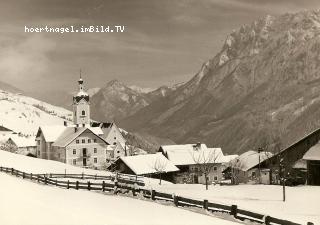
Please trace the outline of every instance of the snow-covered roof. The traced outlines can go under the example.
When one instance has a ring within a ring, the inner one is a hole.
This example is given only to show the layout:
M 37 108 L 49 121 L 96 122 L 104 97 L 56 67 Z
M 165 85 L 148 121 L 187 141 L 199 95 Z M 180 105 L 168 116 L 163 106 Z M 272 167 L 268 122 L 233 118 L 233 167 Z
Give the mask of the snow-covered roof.
M 320 143 L 317 144 L 312 147 L 304 154 L 303 159 L 306 160 L 320 160 Z
M 224 163 L 228 163 L 238 157 L 240 155 L 233 154 L 235 155 L 224 155 L 224 157 L 223 161 Z
M 66 126 L 60 125 L 53 125 L 51 126 L 41 126 L 39 129 L 41 130 L 46 141 L 47 142 L 55 142 L 58 138 L 67 128 Z
M 99 135 L 103 135 L 104 133 L 100 127 L 88 127 L 94 134 Z
M 205 161 L 209 160 L 212 163 L 222 163 L 223 161 L 223 154 L 221 148 L 209 148 L 204 144 L 196 145 L 198 144 L 186 144 L 182 145 L 164 145 L 160 147 L 160 151 L 162 149 L 163 153 L 167 156 L 169 160 L 173 162 L 174 165 L 193 165 L 198 163 L 199 162 Z
M 7 140 L 9 141 L 11 140 L 18 148 L 27 147 L 34 147 L 36 146 L 35 137 L 30 137 L 28 138 L 16 135 L 11 135 L 9 139 Z
M 179 169 L 170 161 L 160 153 L 159 153 L 154 154 L 139 155 L 133 156 L 124 156 L 119 158 L 118 160 L 122 160 L 136 175 L 153 174 L 159 172 L 159 170 L 164 173 L 167 172 L 172 172 L 179 171 Z
M 106 143 L 107 143 L 105 140 L 98 135 L 92 131 L 92 128 L 82 127 L 77 127 L 79 128 L 73 127 L 66 127 L 66 128 L 64 131 L 53 144 L 53 146 L 65 147 L 69 144 L 75 139 L 83 133 L 83 132 L 88 131 L 92 132 L 94 135 L 102 140 Z
M 250 150 L 242 154 L 238 157 L 231 161 L 232 167 L 239 169 L 243 171 L 247 171 L 252 168 L 258 165 L 259 163 L 259 153 L 255 151 Z M 270 152 L 260 152 L 260 163 L 265 160 L 273 156 L 274 155 Z

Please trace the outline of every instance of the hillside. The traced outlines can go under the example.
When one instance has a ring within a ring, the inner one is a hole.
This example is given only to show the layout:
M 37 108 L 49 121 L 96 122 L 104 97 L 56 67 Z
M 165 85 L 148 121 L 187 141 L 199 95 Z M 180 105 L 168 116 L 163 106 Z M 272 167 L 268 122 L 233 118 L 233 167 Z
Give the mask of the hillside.
M 23 91 L 7 83 L 0 81 L 0 90 L 1 90 L 14 93 L 23 93 Z
M 174 90 L 176 86 L 170 87 L 166 86 L 162 86 L 154 90 L 146 88 L 140 88 L 136 86 L 128 86 L 121 82 L 117 80 L 112 80 L 103 87 L 99 89 L 95 89 L 96 91 L 91 98 L 92 114 L 93 119 L 101 121 L 118 121 L 124 118 L 132 115 L 141 109 L 149 105 L 153 102 L 166 96 Z
M 72 112 L 60 107 L 54 106 L 50 104 L 43 102 L 33 98 L 0 90 L 0 124 L 18 133 L 22 133 L 24 135 L 35 135 L 39 126 L 44 125 L 50 125 L 63 124 L 64 121 L 71 121 L 72 117 Z
M 269 136 L 281 134 L 284 146 L 293 142 L 312 130 L 319 127 L 320 115 L 320 15 L 320 10 L 316 11 L 307 11 L 291 14 L 285 14 L 279 17 L 267 16 L 248 25 L 244 25 L 237 30 L 228 35 L 219 53 L 205 63 L 199 71 L 191 80 L 180 86 L 170 94 L 153 102 L 136 113 L 122 120 L 120 125 L 130 131 L 146 132 L 152 135 L 169 138 L 178 143 L 204 142 L 211 146 L 220 146 L 226 153 L 242 152 L 252 149 L 256 149 L 267 139 L 271 142 Z

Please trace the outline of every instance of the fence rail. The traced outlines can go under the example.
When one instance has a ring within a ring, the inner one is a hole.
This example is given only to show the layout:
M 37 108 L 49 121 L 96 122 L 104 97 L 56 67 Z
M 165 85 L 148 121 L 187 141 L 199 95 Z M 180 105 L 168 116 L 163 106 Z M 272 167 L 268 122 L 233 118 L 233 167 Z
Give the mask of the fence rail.
M 118 176 L 100 176 L 84 174 L 37 174 L 27 173 L 13 169 L 15 168 L 0 167 L 0 172 L 4 172 L 26 179 L 34 180 L 36 182 L 52 185 L 69 189 L 75 189 L 77 190 L 82 189 L 100 191 L 104 192 L 107 191 L 116 194 L 121 191 L 131 191 L 134 197 L 139 193 L 145 198 L 150 199 L 154 201 L 159 200 L 171 202 L 178 207 L 191 207 L 202 208 L 206 211 L 227 213 L 239 220 L 249 220 L 253 222 L 269 225 L 303 225 L 297 223 L 249 211 L 241 209 L 238 209 L 237 205 L 227 205 L 209 202 L 208 200 L 198 200 L 167 193 L 158 192 L 154 190 L 145 189 L 143 188 L 144 184 L 138 177 L 134 176 L 121 174 Z M 58 180 L 58 178 L 88 179 L 92 179 L 92 177 L 98 178 L 94 180 L 97 180 L 104 178 L 101 183 L 89 181 L 86 182 Z M 114 183 L 104 182 L 108 179 Z M 307 225 L 315 225 L 311 222 L 308 222 Z M 89 178 L 83 178 L 85 177 L 91 177 Z M 132 179 L 125 179 L 130 178 Z

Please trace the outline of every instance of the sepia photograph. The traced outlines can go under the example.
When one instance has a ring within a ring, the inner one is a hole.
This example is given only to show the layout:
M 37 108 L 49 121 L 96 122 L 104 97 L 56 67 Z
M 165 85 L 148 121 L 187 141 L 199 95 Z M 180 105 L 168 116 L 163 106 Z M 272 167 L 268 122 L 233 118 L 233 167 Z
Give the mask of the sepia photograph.
M 0 225 L 284 225 L 320 225 L 320 0 L 0 0 Z

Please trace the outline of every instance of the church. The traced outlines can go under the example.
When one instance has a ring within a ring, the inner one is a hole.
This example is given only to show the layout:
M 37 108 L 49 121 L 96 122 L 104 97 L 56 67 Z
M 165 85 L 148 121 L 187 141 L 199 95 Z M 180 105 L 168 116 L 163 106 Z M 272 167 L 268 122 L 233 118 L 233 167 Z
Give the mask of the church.
M 79 91 L 73 98 L 73 124 L 67 124 L 66 120 L 64 124 L 51 126 L 43 126 L 39 127 L 36 137 L 36 149 L 37 157 L 39 158 L 58 161 L 65 163 L 83 167 L 99 169 L 105 168 L 111 163 L 121 156 L 125 156 L 125 140 L 115 123 L 104 123 L 91 121 L 90 116 L 90 98 L 84 89 L 84 82 L 80 75 L 78 83 L 79 87 Z

